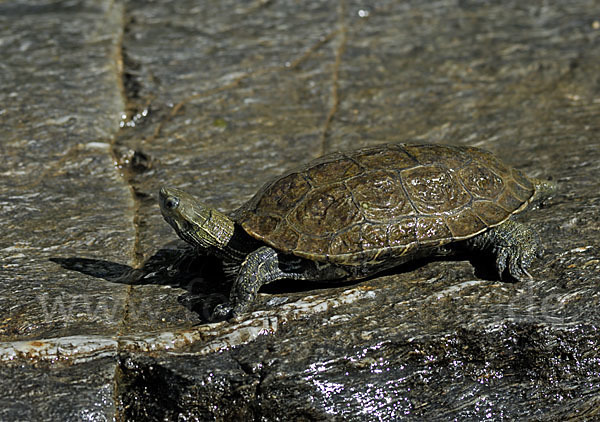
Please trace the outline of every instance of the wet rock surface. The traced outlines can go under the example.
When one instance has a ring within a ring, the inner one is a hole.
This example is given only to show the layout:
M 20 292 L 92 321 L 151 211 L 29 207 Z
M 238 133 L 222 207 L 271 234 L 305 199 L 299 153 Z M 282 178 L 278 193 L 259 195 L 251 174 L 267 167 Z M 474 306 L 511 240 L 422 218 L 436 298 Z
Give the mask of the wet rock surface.
M 294 2 L 290 1 L 220 2 L 9 1 L 0 2 L 0 136 L 2 153 L 0 195 L 0 419 L 111 420 L 409 420 L 596 419 L 600 410 L 598 210 L 599 206 L 600 22 L 591 12 L 597 2 L 377 2 Z M 547 248 L 544 258 L 533 263 L 533 280 L 515 284 L 498 281 L 487 263 L 474 256 L 461 260 L 421 261 L 363 282 L 340 285 L 281 283 L 265 287 L 253 311 L 232 322 L 208 323 L 207 313 L 227 295 L 228 287 L 215 260 L 187 258 L 176 268 L 169 267 L 185 249 L 160 215 L 155 196 L 160 185 L 176 185 L 227 213 L 248 199 L 266 180 L 321 154 L 341 149 L 406 139 L 484 147 L 531 176 L 558 181 L 559 193 L 521 218 L 537 227 Z

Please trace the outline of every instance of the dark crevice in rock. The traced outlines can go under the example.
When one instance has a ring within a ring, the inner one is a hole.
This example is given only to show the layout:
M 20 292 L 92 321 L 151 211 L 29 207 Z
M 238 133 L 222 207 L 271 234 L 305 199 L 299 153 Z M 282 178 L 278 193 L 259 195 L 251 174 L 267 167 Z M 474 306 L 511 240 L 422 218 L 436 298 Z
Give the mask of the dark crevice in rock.
M 129 151 L 125 154 L 117 145 L 113 144 L 111 151 L 112 157 L 121 176 L 129 188 L 132 196 L 133 206 L 132 212 L 133 216 L 133 223 L 135 234 L 132 250 L 131 259 L 131 267 L 138 268 L 143 264 L 143 253 L 141 252 L 140 237 L 140 229 L 141 223 L 139 213 L 142 203 L 145 198 L 145 194 L 137 192 L 132 180 L 138 166 L 133 163 L 140 161 L 133 158 L 137 155 L 144 154 L 134 151 Z M 150 165 L 150 160 L 145 158 L 146 165 Z
M 140 209 L 149 200 L 148 195 L 136 188 L 134 177 L 152 168 L 153 162 L 152 157 L 138 149 L 131 149 L 120 145 L 118 135 L 112 146 L 113 159 L 120 175 L 128 186 L 131 192 L 133 203 L 133 224 L 135 231 L 134 243 L 132 249 L 131 263 L 133 268 L 139 268 L 142 264 L 144 259 L 140 239 L 140 231 L 143 224 L 140 214 Z M 136 21 L 132 18 L 127 18 L 127 10 L 124 10 L 124 26 L 122 36 L 119 45 L 117 62 L 119 62 L 121 89 L 126 112 L 121 121 L 121 133 L 129 127 L 134 126 L 141 116 L 146 117 L 149 112 L 149 99 L 142 96 L 143 85 L 141 73 L 141 66 L 128 55 L 124 46 L 126 38 L 130 32 L 129 26 Z
M 126 273 L 130 273 L 141 266 L 143 262 L 143 256 L 140 243 L 140 208 L 143 203 L 143 198 L 136 191 L 133 181 L 134 174 L 143 172 L 151 167 L 152 161 L 148 155 L 140 151 L 132 151 L 119 145 L 118 136 L 115 136 L 111 146 L 111 155 L 117 171 L 130 190 L 133 204 L 132 211 L 132 222 L 134 229 L 134 236 L 130 259 L 132 270 Z M 129 126 L 134 125 L 136 117 L 148 114 L 147 108 L 142 113 L 141 98 L 140 93 L 142 85 L 138 76 L 139 65 L 133 61 L 124 48 L 124 40 L 128 33 L 128 25 L 132 23 L 131 19 L 126 19 L 127 11 L 123 7 L 123 30 L 119 41 L 116 60 L 120 74 L 117 79 L 121 81 L 120 90 L 125 108 L 125 114 L 121 116 L 120 126 L 122 131 Z M 116 365 L 113 381 L 114 400 L 116 404 L 115 415 L 116 420 L 121 421 L 130 420 L 127 406 L 118 405 L 123 402 L 122 397 L 127 396 L 130 386 L 125 376 L 126 368 L 120 363 Z M 122 336 L 129 319 L 129 315 L 133 286 L 128 286 L 123 313 L 117 334 L 117 338 Z M 156 394 L 156 400 L 167 401 L 168 397 L 163 394 Z M 120 341 L 117 349 L 121 349 Z M 143 420 L 152 420 L 147 418 Z
M 122 80 L 124 92 L 127 102 L 127 107 L 129 114 L 137 110 L 135 102 L 139 101 L 141 97 L 140 92 L 142 87 L 139 73 L 140 65 L 133 60 L 130 55 L 128 55 L 125 47 L 121 48 L 123 65 Z
M 188 372 L 180 374 L 169 368 L 166 363 L 158 362 L 150 357 L 122 355 L 119 359 L 118 367 L 116 372 L 117 400 L 121 421 L 207 420 L 258 420 L 254 402 L 254 394 L 250 387 L 253 383 L 243 371 L 224 356 L 214 358 L 214 370 L 207 371 L 205 362 L 200 360 L 193 366 L 188 366 Z
M 180 404 L 181 398 L 178 393 L 184 388 L 188 386 L 186 382 L 161 366 L 147 359 L 134 360 L 128 357 L 120 357 L 115 374 L 115 382 L 116 402 L 120 421 L 137 421 L 142 420 L 146 421 L 159 420 L 178 420 L 178 416 L 182 414 L 183 410 Z
M 120 47 L 121 81 L 122 86 L 121 89 L 125 104 L 125 115 L 122 120 L 121 127 L 135 127 L 142 118 L 147 118 L 151 111 L 150 106 L 154 96 L 146 92 L 149 85 L 157 82 L 155 77 L 130 54 L 128 52 L 127 42 L 132 32 L 131 27 L 137 23 L 134 17 L 127 16 L 124 22 L 123 36 Z
M 331 151 L 332 146 L 330 143 L 330 138 L 329 133 L 331 124 L 339 106 L 339 73 L 342 57 L 347 39 L 347 25 L 345 19 L 346 7 L 345 0 L 339 0 L 340 2 L 338 8 L 340 32 L 339 34 L 340 40 L 335 50 L 335 58 L 331 81 L 331 104 L 324 123 L 321 136 L 321 150 L 319 155 L 323 155 Z
M 236 356 L 236 353 L 232 353 L 232 358 L 237 364 L 240 370 L 249 377 L 255 380 L 248 386 L 255 391 L 253 393 L 252 401 L 255 412 L 255 420 L 264 420 L 261 410 L 260 402 L 261 400 L 261 384 L 265 378 L 264 365 L 262 361 L 257 363 L 255 362 L 250 363 L 243 360 Z

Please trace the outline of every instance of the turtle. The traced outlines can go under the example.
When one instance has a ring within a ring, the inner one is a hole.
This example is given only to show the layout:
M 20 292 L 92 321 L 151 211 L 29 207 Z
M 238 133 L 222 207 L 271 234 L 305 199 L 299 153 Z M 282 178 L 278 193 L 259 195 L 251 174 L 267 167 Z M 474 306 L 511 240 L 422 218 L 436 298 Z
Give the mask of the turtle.
M 211 320 L 221 320 L 239 316 L 250 308 L 261 286 L 282 279 L 321 281 L 360 280 L 418 258 L 468 251 L 487 254 L 495 258 L 495 266 L 499 278 L 521 281 L 532 277 L 527 270 L 535 256 L 541 256 L 543 248 L 539 236 L 533 228 L 512 218 L 534 202 L 549 197 L 557 186 L 552 182 L 528 177 L 520 171 L 505 164 L 491 153 L 475 147 L 438 144 L 388 143 L 355 150 L 328 154 L 269 181 L 246 203 L 229 215 L 204 205 L 191 195 L 177 188 L 162 187 L 159 192 L 159 203 L 162 215 L 180 237 L 202 254 L 210 254 L 221 258 L 224 268 L 233 280 L 229 301 L 214 308 Z

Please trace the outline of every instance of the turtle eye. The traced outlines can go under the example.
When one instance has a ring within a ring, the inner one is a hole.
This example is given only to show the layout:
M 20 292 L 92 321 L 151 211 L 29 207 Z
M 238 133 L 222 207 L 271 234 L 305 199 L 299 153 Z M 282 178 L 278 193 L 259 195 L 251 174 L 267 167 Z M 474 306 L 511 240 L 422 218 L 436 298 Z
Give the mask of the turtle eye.
M 179 204 L 179 199 L 175 197 L 170 197 L 166 199 L 165 203 L 165 207 L 172 210 L 176 208 Z

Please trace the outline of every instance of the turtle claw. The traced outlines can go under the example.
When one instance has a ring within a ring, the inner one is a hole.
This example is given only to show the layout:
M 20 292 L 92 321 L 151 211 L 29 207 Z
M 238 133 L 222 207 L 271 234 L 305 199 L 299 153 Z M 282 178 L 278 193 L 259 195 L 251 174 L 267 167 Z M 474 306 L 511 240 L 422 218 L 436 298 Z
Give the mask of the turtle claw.
M 503 277 L 504 272 L 507 267 L 507 261 L 509 257 L 508 251 L 506 249 L 502 249 L 497 253 L 496 260 L 496 267 L 497 273 L 499 278 L 502 279 Z
M 521 282 L 527 279 L 533 279 L 532 275 L 527 270 L 533 258 L 533 255 L 515 246 L 504 246 L 496 249 L 496 268 L 499 279 L 505 279 L 505 273 L 508 272 L 508 276 L 517 281 Z
M 523 281 L 533 278 L 527 269 L 535 257 L 540 257 L 543 252 L 540 239 L 536 232 L 527 226 L 508 219 L 506 222 L 501 225 L 495 227 L 468 241 L 467 244 L 472 250 L 481 250 L 488 251 L 491 255 L 495 256 L 495 263 L 496 269 L 499 279 L 505 279 L 509 277 L 517 281 Z
M 527 276 L 531 278 L 530 274 L 527 272 L 525 263 L 521 256 L 518 255 L 509 257 L 508 270 L 511 277 L 516 280 L 520 282 L 524 281 Z
M 529 273 L 527 269 L 530 265 L 533 259 L 537 254 L 537 251 L 533 251 L 535 253 L 530 253 L 531 251 L 527 250 L 518 250 L 513 256 L 509 263 L 509 272 L 512 277 L 519 281 L 525 281 L 525 279 L 533 280 L 533 276 Z

